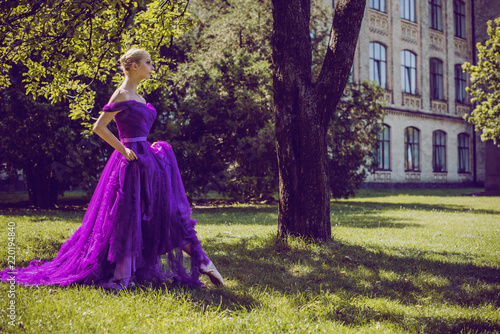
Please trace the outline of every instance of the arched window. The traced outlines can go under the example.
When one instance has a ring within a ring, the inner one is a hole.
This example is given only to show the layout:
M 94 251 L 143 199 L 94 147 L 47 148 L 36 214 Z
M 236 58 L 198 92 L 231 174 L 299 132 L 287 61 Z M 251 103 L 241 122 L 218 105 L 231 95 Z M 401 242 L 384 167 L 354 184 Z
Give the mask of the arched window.
M 460 64 L 456 64 L 455 67 L 455 94 L 456 102 L 463 104 L 467 104 L 467 93 L 466 95 L 467 79 L 466 74 L 462 69 L 462 65 Z
M 369 46 L 369 59 L 370 81 L 374 81 L 383 88 L 387 88 L 387 83 L 386 85 L 387 77 L 387 66 L 386 47 L 379 43 L 375 42 L 371 42 Z
M 435 99 L 442 100 L 444 99 L 443 86 L 443 63 L 440 59 L 436 58 L 430 58 L 430 91 L 431 99 Z
M 462 133 L 458 135 L 458 172 L 461 173 L 466 173 L 470 172 L 469 165 L 469 135 L 465 133 Z
M 430 28 L 442 31 L 442 5 L 441 0 L 429 0 L 429 12 Z
M 446 172 L 446 133 L 440 130 L 438 130 L 433 132 L 433 172 Z
M 382 128 L 377 136 L 377 146 L 375 152 L 375 168 L 378 170 L 390 170 L 390 126 L 383 124 Z
M 373 9 L 383 12 L 386 12 L 385 5 L 386 5 L 385 2 L 387 1 L 383 0 L 369 0 L 369 6 L 372 10 Z
M 401 75 L 402 89 L 403 93 L 416 94 L 416 55 L 412 52 L 408 50 L 402 50 L 401 53 Z
M 420 132 L 417 128 L 413 127 L 407 127 L 405 130 L 405 171 L 420 171 L 419 149 L 420 138 Z
M 401 0 L 400 4 L 401 14 L 401 18 L 407 20 L 414 22 L 416 21 L 415 10 L 415 0 Z

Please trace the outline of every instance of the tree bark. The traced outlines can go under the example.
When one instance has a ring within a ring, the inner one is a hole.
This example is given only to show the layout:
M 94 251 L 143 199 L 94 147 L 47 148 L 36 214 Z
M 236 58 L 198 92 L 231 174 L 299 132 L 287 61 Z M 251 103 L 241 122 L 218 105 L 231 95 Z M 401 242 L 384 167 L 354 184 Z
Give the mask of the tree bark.
M 365 6 L 367 0 L 341 0 L 337 2 L 329 45 L 323 66 L 317 81 L 313 83 L 311 70 L 312 60 L 311 39 L 309 26 L 310 18 L 310 0 L 273 0 L 273 17 L 274 21 L 272 45 L 273 49 L 273 82 L 277 148 L 279 171 L 279 203 L 278 236 L 285 239 L 287 235 L 295 235 L 319 241 L 331 240 L 330 207 L 330 194 L 328 184 L 327 129 L 332 114 L 342 94 L 350 72 Z

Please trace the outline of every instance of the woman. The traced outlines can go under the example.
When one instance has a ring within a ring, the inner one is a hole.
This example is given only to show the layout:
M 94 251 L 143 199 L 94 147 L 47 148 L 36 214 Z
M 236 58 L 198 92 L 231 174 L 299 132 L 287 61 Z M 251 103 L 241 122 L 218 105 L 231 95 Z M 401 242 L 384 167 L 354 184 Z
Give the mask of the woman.
M 191 211 L 184 189 L 174 154 L 170 145 L 162 140 L 151 145 L 145 140 L 156 115 L 156 110 L 137 93 L 138 83 L 149 78 L 154 69 L 149 54 L 141 49 L 131 49 L 119 59 L 126 79 L 114 93 L 93 127 L 93 131 L 115 148 L 104 169 L 86 212 L 81 226 L 62 246 L 57 257 L 53 260 L 43 264 L 33 261 L 28 268 L 18 269 L 15 282 L 27 285 L 50 284 L 68 285 L 72 283 L 95 284 L 105 288 L 118 289 L 126 288 L 133 277 L 140 280 L 161 279 L 173 279 L 195 287 L 203 286 L 198 277 L 200 273 L 206 274 L 215 285 L 225 285 L 222 277 L 203 251 L 194 229 L 196 221 L 190 219 Z M 182 249 L 191 256 L 191 274 L 187 272 L 183 266 Z M 115 137 L 107 127 L 112 118 L 117 122 L 120 140 Z M 11 275 L 8 269 L 0 273 L 1 280 L 7 280 Z

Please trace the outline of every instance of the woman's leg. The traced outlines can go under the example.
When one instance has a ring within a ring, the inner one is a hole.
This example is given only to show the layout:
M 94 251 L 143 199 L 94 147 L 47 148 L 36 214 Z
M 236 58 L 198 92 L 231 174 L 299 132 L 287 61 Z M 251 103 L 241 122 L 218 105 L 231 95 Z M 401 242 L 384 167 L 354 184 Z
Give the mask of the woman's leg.
M 132 276 L 135 271 L 135 256 L 125 256 L 120 260 L 116 262 L 114 273 L 113 277 L 109 281 L 98 284 L 100 286 L 106 289 L 110 289 L 119 290 L 125 289 L 129 286 L 130 280 Z
M 183 249 L 184 252 L 190 256 L 192 255 L 192 246 L 190 242 L 184 244 Z M 207 265 L 210 261 L 208 258 L 201 256 L 200 263 L 203 264 Z
M 213 284 L 217 286 L 221 286 L 224 285 L 224 281 L 221 275 L 218 271 L 213 263 L 205 256 L 201 255 L 200 264 L 200 272 L 208 276 Z M 189 243 L 184 244 L 183 249 L 190 257 L 192 253 L 192 245 L 189 241 Z

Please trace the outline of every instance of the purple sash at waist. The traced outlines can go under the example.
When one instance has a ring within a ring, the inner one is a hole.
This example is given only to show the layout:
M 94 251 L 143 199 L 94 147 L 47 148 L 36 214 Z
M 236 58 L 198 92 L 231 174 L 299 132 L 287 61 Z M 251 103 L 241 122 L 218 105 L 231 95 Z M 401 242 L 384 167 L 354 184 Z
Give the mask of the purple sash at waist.
M 147 139 L 147 137 L 133 137 L 131 138 L 123 138 L 120 140 L 124 143 L 133 142 L 137 142 L 146 141 Z

